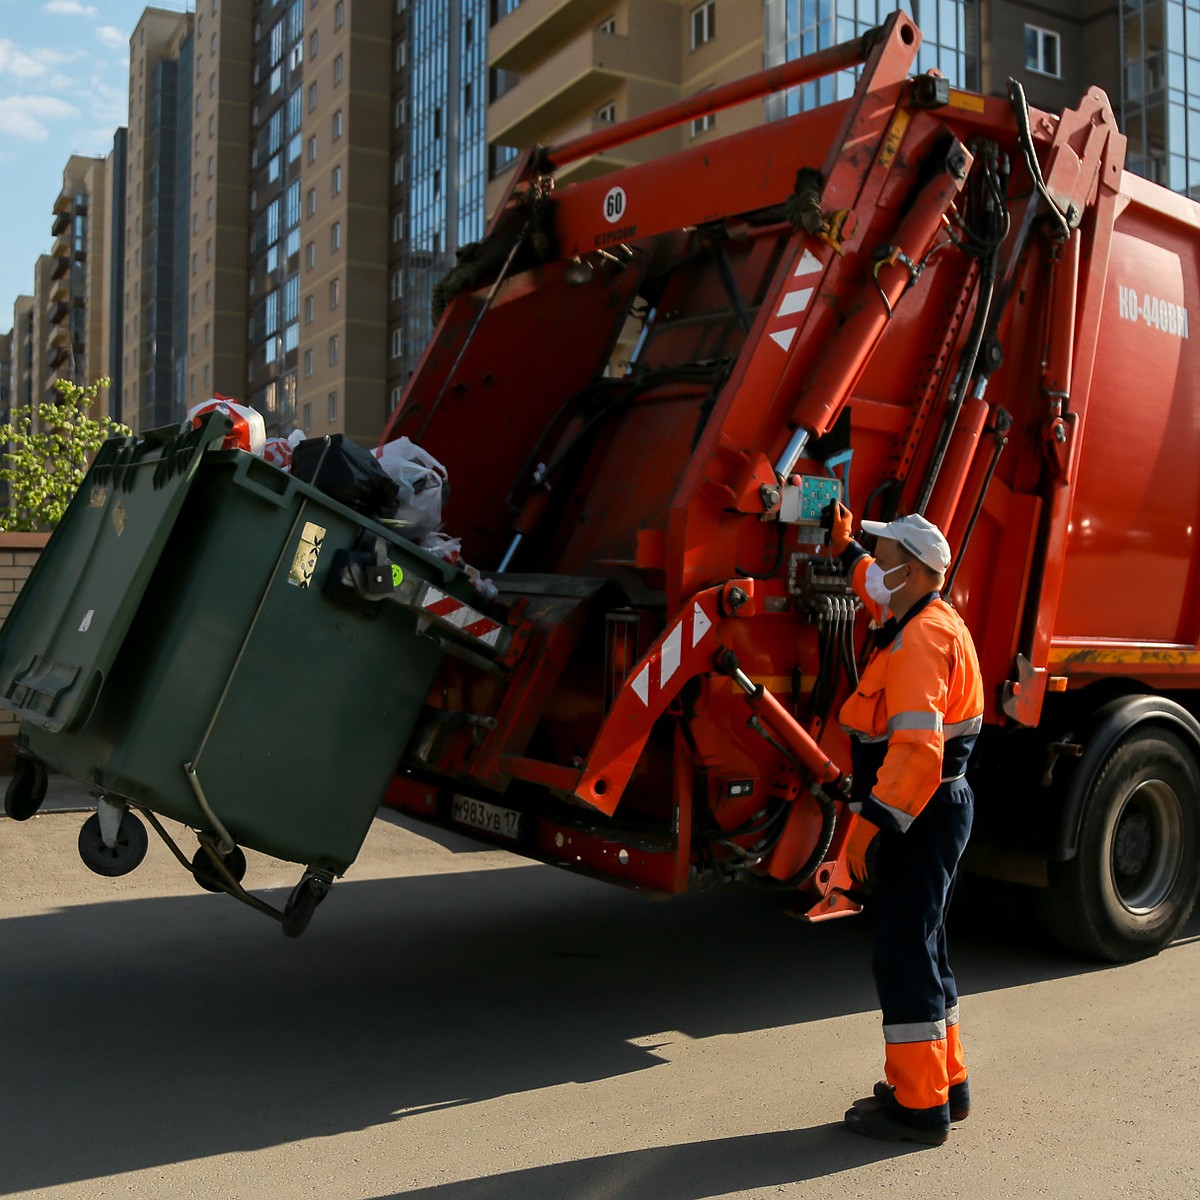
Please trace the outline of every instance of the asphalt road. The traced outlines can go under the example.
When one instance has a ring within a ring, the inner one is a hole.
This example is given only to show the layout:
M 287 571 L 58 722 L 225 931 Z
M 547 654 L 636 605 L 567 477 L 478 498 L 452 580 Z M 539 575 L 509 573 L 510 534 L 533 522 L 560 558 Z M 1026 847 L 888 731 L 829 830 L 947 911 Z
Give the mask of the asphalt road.
M 658 902 L 440 834 L 433 843 L 396 818 L 378 819 L 361 858 L 297 942 L 230 898 L 200 893 L 156 839 L 141 869 L 118 881 L 91 876 L 74 853 L 80 815 L 53 811 L 22 824 L 0 820 L 0 1010 L 3 1015 L 0 1194 L 63 1200 L 86 1197 L 321 1198 L 341 1200 L 696 1200 L 702 1197 L 1115 1197 L 1200 1197 L 1200 919 L 1176 945 L 1150 961 L 1105 969 L 1069 959 L 1026 933 L 1018 912 L 959 911 L 954 936 L 976 1110 L 943 1147 L 920 1149 L 866 1141 L 841 1127 L 842 1111 L 878 1077 L 882 1051 L 869 969 L 870 923 L 865 917 L 811 928 L 787 919 L 771 896 L 724 890 Z M 252 855 L 247 883 L 279 904 L 299 871 Z

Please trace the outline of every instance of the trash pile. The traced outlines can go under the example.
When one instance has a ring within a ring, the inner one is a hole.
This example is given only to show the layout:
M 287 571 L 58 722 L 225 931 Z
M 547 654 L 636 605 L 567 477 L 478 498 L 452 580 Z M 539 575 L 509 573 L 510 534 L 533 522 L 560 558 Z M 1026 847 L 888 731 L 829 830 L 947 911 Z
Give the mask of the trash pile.
M 442 504 L 448 492 L 448 472 L 443 464 L 404 435 L 370 452 L 340 433 L 318 438 L 307 438 L 300 429 L 284 437 L 267 438 L 264 418 L 259 412 L 228 397 L 219 395 L 188 410 L 185 427 L 197 428 L 205 414 L 218 410 L 232 419 L 233 426 L 220 448 L 244 450 L 309 484 L 353 510 L 371 518 L 466 573 L 481 596 L 492 601 L 498 594 L 497 586 L 464 561 L 461 554 L 461 540 L 442 531 Z

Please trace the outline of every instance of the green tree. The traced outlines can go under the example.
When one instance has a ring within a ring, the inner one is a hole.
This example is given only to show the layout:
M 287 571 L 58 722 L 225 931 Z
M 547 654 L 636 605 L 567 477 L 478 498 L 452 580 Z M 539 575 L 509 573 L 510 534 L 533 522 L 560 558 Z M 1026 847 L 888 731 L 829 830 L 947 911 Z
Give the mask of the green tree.
M 52 529 L 60 520 L 83 479 L 93 454 L 109 436 L 130 434 L 130 429 L 106 416 L 96 419 L 90 415 L 100 389 L 109 386 L 106 377 L 84 387 L 67 380 L 57 380 L 54 386 L 62 400 L 56 403 L 44 401 L 14 409 L 10 421 L 0 426 L 0 482 L 7 484 L 7 500 L 0 512 L 0 530 L 26 532 Z

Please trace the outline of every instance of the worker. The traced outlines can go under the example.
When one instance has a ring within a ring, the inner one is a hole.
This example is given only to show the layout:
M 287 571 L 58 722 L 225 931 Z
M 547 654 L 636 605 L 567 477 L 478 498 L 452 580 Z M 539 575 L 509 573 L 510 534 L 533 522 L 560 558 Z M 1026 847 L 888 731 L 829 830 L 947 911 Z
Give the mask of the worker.
M 967 762 L 982 724 L 983 690 L 975 648 L 962 618 L 939 594 L 952 556 L 942 531 L 918 514 L 885 522 L 862 521 L 862 530 L 878 538 L 875 559 L 853 539 L 851 511 L 839 503 L 833 515 L 831 542 L 877 629 L 874 649 L 859 684 L 839 713 L 851 741 L 853 782 L 849 807 L 856 815 L 845 853 L 853 879 L 872 886 L 879 918 L 872 967 L 882 1010 L 886 1080 L 876 1084 L 872 1096 L 855 1101 L 844 1117 L 849 1129 L 877 1139 L 939 1144 L 947 1140 L 951 1124 L 967 1117 L 971 1100 L 959 1029 L 958 992 L 948 959 L 945 922 L 958 865 L 971 828 L 974 796 L 965 778 Z

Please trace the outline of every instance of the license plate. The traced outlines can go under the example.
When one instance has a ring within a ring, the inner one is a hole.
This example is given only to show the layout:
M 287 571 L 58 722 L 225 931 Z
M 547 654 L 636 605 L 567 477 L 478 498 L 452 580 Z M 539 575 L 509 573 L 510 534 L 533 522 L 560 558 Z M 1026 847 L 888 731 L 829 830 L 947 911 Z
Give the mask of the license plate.
M 452 818 L 460 824 L 474 828 L 496 836 L 514 840 L 519 837 L 521 814 L 517 811 L 456 794 L 453 799 Z

